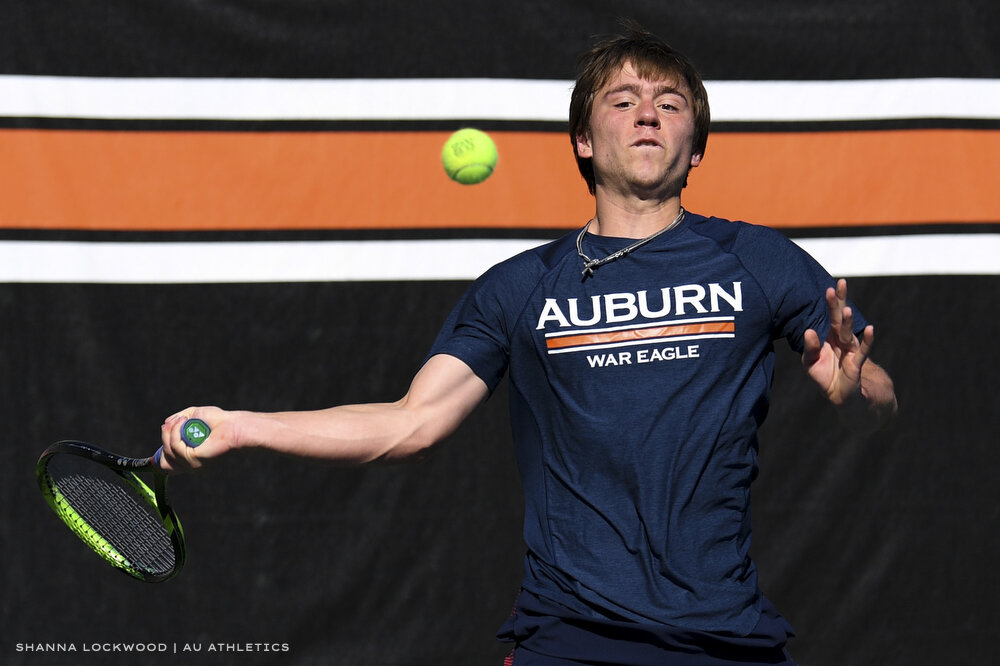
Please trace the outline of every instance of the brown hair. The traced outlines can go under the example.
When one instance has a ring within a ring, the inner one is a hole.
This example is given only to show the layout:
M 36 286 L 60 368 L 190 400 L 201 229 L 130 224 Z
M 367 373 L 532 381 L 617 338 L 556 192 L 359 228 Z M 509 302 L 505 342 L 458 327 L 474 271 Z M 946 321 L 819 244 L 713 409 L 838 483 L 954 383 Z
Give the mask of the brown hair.
M 704 154 L 710 126 L 710 110 L 707 94 L 700 75 L 688 58 L 634 22 L 622 21 L 628 34 L 611 36 L 600 41 L 588 52 L 582 55 L 578 64 L 578 74 L 570 102 L 569 119 L 569 131 L 580 173 L 586 181 L 592 195 L 595 191 L 595 178 L 591 159 L 579 157 L 576 146 L 577 136 L 588 135 L 595 94 L 627 63 L 631 63 L 640 77 L 669 76 L 678 78 L 685 83 L 691 92 L 695 123 L 693 146 L 695 153 Z

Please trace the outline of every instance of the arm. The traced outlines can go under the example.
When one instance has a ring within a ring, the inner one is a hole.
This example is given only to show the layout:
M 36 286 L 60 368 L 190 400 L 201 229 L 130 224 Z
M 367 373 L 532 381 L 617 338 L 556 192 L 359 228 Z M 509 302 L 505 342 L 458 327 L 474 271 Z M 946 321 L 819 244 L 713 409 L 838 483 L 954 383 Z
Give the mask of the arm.
M 866 327 L 860 340 L 853 333 L 853 313 L 847 303 L 847 286 L 845 280 L 839 280 L 836 289 L 828 289 L 826 295 L 831 325 L 827 339 L 821 342 L 817 333 L 811 329 L 805 332 L 802 362 L 809 375 L 822 389 L 831 403 L 837 407 L 844 421 L 855 430 L 867 432 L 883 427 L 897 413 L 897 402 L 892 381 L 886 372 L 868 358 L 874 339 L 874 327 Z
M 415 376 L 407 394 L 397 402 L 339 406 L 317 411 L 272 413 L 226 411 L 212 407 L 188 408 L 168 418 L 161 428 L 164 469 L 176 471 L 201 467 L 204 461 L 239 448 L 258 447 L 296 456 L 358 464 L 379 460 L 394 460 L 414 456 L 453 432 L 464 419 L 488 394 L 488 387 L 465 363 L 451 356 L 437 355 L 430 359 Z M 187 447 L 180 439 L 180 429 L 185 420 L 193 417 L 202 418 L 212 429 L 211 437 L 197 448 Z

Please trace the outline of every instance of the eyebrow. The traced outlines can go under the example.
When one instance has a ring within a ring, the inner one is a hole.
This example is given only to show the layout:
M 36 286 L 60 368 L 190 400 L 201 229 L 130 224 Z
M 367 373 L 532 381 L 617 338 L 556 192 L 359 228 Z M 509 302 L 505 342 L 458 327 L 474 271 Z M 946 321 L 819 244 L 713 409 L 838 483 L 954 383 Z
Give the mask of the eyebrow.
M 655 89 L 653 97 L 655 98 L 667 94 L 673 94 L 678 96 L 687 101 L 688 99 L 683 90 L 672 84 L 661 84 Z M 607 91 L 604 96 L 606 97 L 623 92 L 630 92 L 638 96 L 641 92 L 641 87 L 634 83 L 624 83 L 616 87 Z

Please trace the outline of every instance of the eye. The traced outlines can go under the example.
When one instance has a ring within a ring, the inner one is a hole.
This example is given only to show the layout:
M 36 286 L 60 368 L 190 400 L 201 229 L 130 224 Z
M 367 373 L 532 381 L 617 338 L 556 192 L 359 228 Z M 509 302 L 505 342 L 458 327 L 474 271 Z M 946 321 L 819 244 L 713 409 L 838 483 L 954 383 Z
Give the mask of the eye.
M 684 100 L 674 95 L 669 95 L 662 98 L 658 101 L 657 106 L 664 111 L 673 112 L 680 111 L 684 104 Z

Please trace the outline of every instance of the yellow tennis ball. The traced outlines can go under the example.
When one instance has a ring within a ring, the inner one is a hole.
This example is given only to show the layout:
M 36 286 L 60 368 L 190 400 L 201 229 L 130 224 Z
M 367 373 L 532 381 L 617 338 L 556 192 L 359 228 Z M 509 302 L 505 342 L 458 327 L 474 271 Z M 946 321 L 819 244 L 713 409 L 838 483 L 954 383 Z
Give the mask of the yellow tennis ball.
M 444 145 L 441 156 L 443 167 L 450 179 L 465 185 L 481 183 L 491 175 L 498 161 L 498 154 L 495 144 L 488 134 L 472 128 L 465 128 L 457 131 L 451 135 Z

